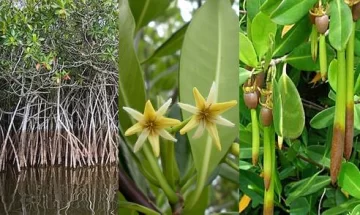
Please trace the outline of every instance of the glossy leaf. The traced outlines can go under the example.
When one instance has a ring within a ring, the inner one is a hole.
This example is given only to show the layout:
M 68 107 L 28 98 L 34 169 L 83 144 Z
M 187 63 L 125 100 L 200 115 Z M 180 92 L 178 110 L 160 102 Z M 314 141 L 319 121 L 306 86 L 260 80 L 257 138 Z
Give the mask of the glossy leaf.
M 251 76 L 251 71 L 249 71 L 245 69 L 240 67 L 239 70 L 239 85 L 242 86 Z
M 260 12 L 260 8 L 264 1 L 265 0 L 253 0 L 249 1 L 246 1 L 246 6 L 248 17 L 251 19 L 249 20 L 253 20 L 256 15 Z
M 239 174 L 240 174 L 239 178 L 240 184 L 240 191 L 247 195 L 248 196 L 252 199 L 253 204 L 258 203 L 262 203 L 263 201 L 264 187 L 264 183 L 262 178 L 258 175 L 250 171 L 240 170 L 239 169 Z
M 290 192 L 287 199 L 286 200 L 286 204 L 289 205 L 300 197 L 309 195 L 323 189 L 325 187 L 330 184 L 330 177 L 328 176 L 319 176 L 319 172 L 313 176 L 309 178 L 303 179 L 299 181 L 292 184 L 290 190 Z
M 251 41 L 245 35 L 241 33 L 239 33 L 239 60 L 243 62 L 243 63 L 247 65 L 255 68 L 258 64 L 257 56 L 254 48 Z
M 238 92 L 239 86 L 238 80 L 239 76 L 238 71 L 238 48 L 239 46 L 237 37 L 239 30 L 237 17 L 234 10 L 232 9 L 229 1 L 208 0 L 197 12 L 194 16 L 186 32 L 183 44 L 180 62 L 179 86 L 180 92 L 180 102 L 194 105 L 193 88 L 196 87 L 202 95 L 206 97 L 214 80 L 217 85 L 217 93 L 216 98 L 217 102 L 222 102 L 232 100 L 237 100 L 239 96 Z M 192 138 L 196 128 L 187 134 L 191 146 L 194 163 L 197 172 L 198 185 L 204 183 L 209 175 L 216 167 L 227 152 L 237 135 L 238 131 L 237 125 L 239 120 L 238 109 L 235 107 L 222 114 L 223 117 L 231 120 L 236 126 L 232 128 L 221 126 L 217 126 L 222 147 L 222 151 L 218 150 L 209 134 L 205 131 L 204 135 L 197 139 Z M 187 112 L 182 112 L 184 120 L 191 115 Z
M 201 214 L 205 214 L 205 211 L 208 205 L 209 200 L 209 196 L 210 186 L 209 186 L 205 188 L 201 194 L 201 195 L 196 205 L 190 210 L 184 210 L 182 214 L 186 215 Z
M 280 93 L 281 99 L 282 113 L 282 117 L 278 120 L 282 121 L 280 123 L 279 121 L 282 132 L 281 133 L 284 138 L 296 138 L 300 136 L 304 128 L 305 122 L 305 115 L 304 110 L 299 93 L 296 87 L 292 81 L 287 75 L 286 72 L 283 72 L 279 80 L 278 85 L 278 89 Z
M 329 29 L 329 41 L 332 46 L 337 50 L 344 50 L 350 37 L 351 33 L 353 20 L 352 19 L 352 14 L 351 10 L 347 4 L 342 0 L 333 0 L 330 4 L 330 15 L 331 19 Z
M 285 35 L 284 37 L 277 41 L 276 40 L 276 45 L 274 51 L 273 56 L 278 57 L 283 56 L 283 55 L 288 53 L 305 41 L 308 37 L 310 33 L 311 29 L 311 24 L 309 18 L 306 16 L 292 27 Z
M 318 0 L 283 0 L 280 4 L 279 2 L 277 7 L 273 7 L 267 11 L 269 16 L 273 21 L 274 22 L 280 25 L 287 25 L 296 23 L 298 21 L 303 17 L 308 14 L 308 12 L 313 6 L 317 1 Z
M 145 63 L 150 62 L 154 59 L 169 55 L 174 53 L 181 48 L 186 30 L 187 30 L 188 24 L 186 24 L 183 26 L 173 34 L 172 33 L 171 37 L 166 40 L 160 47 L 156 49 L 152 55 L 145 60 L 142 64 Z
M 360 174 L 359 170 L 356 165 L 350 162 L 348 162 L 342 164 L 338 178 L 338 183 L 340 187 L 352 196 L 356 197 L 356 198 L 360 199 L 360 186 L 359 182 Z
M 151 21 L 160 15 L 169 6 L 170 2 L 169 0 L 139 0 L 133 1 L 135 0 L 130 0 L 129 3 L 132 13 L 136 23 L 136 29 L 138 30 L 142 27 L 146 25 Z
M 326 154 L 326 150 L 325 146 L 315 145 L 310 145 L 312 146 L 308 146 L 307 150 L 306 148 L 306 153 L 309 158 L 314 161 L 324 166 L 329 168 L 330 166 L 330 159 Z
M 124 201 L 120 201 L 118 205 L 120 209 L 121 208 L 125 208 L 130 210 L 139 212 L 150 215 L 159 215 L 161 214 L 151 209 L 135 203 Z
M 360 205 L 360 200 L 358 199 L 351 199 L 335 207 L 329 209 L 323 212 L 322 215 L 334 215 L 345 214 L 352 211 L 357 205 Z
M 145 91 L 143 75 L 133 44 L 135 44 L 133 40 L 135 28 L 135 23 L 130 10 L 127 0 L 123 0 L 125 1 L 120 1 L 119 10 L 119 26 L 121 26 L 119 33 L 119 53 L 127 53 L 125 54 L 119 55 L 118 65 L 119 71 L 119 119 L 121 119 L 120 130 L 123 132 L 133 124 L 128 114 L 121 107 L 127 106 L 142 112 L 144 108 L 145 104 Z M 136 141 L 135 137 L 132 136 L 128 139 Z
M 304 43 L 299 46 L 292 51 L 286 58 L 286 62 L 290 64 L 292 66 L 300 70 L 307 71 L 317 71 L 320 69 L 319 62 L 319 58 L 314 62 L 311 55 L 311 45 L 308 41 L 308 43 Z M 335 53 L 333 49 L 329 46 L 327 44 L 327 50 L 328 62 L 332 62 L 330 61 L 335 58 Z
M 257 54 L 259 59 L 268 51 L 270 42 L 270 37 L 272 34 L 274 38 L 276 33 L 277 28 L 276 24 L 272 22 L 270 18 L 266 15 L 265 14 L 260 12 L 255 17 L 252 22 L 251 35 L 252 41 Z M 243 48 L 240 43 L 240 49 L 242 49 Z
M 297 200 L 291 203 L 290 208 L 290 215 L 306 215 L 308 214 L 310 209 L 310 205 L 306 198 L 304 197 L 302 197 Z
M 332 89 L 336 92 L 337 80 L 337 76 L 338 66 L 337 59 L 333 59 L 330 63 L 328 73 L 328 80 L 330 85 Z
M 322 129 L 327 127 L 333 124 L 334 119 L 335 107 L 330 107 L 320 112 L 313 117 L 310 122 L 311 127 L 315 128 L 316 129 Z
M 360 131 L 360 104 L 355 104 L 354 109 L 354 127 L 355 129 Z

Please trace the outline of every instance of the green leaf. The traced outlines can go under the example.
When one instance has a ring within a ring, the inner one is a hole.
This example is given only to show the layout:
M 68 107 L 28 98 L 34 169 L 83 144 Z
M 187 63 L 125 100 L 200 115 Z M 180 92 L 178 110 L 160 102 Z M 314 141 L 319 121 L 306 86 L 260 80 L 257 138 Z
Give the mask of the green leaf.
M 355 104 L 354 107 L 354 127 L 355 129 L 360 131 L 360 104 Z
M 222 102 L 237 99 L 239 98 L 238 67 L 238 50 L 233 48 L 239 46 L 237 36 L 239 31 L 238 24 L 238 20 L 234 10 L 232 9 L 229 1 L 208 0 L 197 12 L 194 16 L 185 35 L 181 55 L 179 80 L 180 98 L 181 102 L 194 105 L 193 88 L 196 87 L 202 95 L 207 96 L 213 81 L 217 83 L 217 93 L 216 97 L 218 102 Z M 238 127 L 230 128 L 219 125 L 218 128 L 222 148 L 219 152 L 208 133 L 197 139 L 192 138 L 196 128 L 187 134 L 192 151 L 195 167 L 197 169 L 198 189 L 202 189 L 205 182 L 208 176 L 220 162 L 230 147 L 238 133 Z M 239 121 L 238 109 L 235 107 L 222 114 L 223 117 L 229 119 L 237 125 Z M 183 111 L 183 118 L 187 118 L 192 115 Z
M 350 215 L 359 215 L 360 213 L 360 205 L 357 205 L 352 211 Z
M 305 115 L 304 110 L 299 93 L 296 87 L 292 81 L 286 74 L 285 64 L 284 66 L 283 72 L 279 80 L 278 84 L 278 88 L 281 98 L 282 114 L 280 119 L 274 121 L 280 121 L 276 123 L 278 123 L 282 130 L 281 135 L 285 138 L 296 138 L 300 136 L 304 128 L 305 122 Z
M 312 146 L 308 146 L 307 150 L 306 148 L 306 153 L 309 158 L 314 161 L 324 166 L 329 168 L 330 166 L 330 159 L 326 154 L 326 150 L 325 146 L 315 145 L 310 145 Z
M 119 119 L 121 119 L 120 130 L 124 133 L 126 129 L 132 126 L 132 121 L 129 116 L 121 107 L 127 106 L 142 112 L 144 108 L 145 104 L 145 89 L 142 69 L 141 69 L 133 44 L 134 44 L 133 37 L 134 37 L 135 23 L 128 4 L 128 0 L 123 0 L 125 1 L 120 1 L 119 8 L 119 26 L 121 26 L 119 32 L 119 53 L 127 53 L 123 55 L 119 55 L 118 63 L 119 73 Z M 136 139 L 135 136 L 132 136 L 128 139 L 135 143 Z
M 360 199 L 360 186 L 359 182 L 360 174 L 359 170 L 356 165 L 350 162 L 347 162 L 342 164 L 338 178 L 338 183 L 340 187 L 351 195 L 359 199 Z
M 333 59 L 330 63 L 328 73 L 328 77 L 329 83 L 332 89 L 336 92 L 337 80 L 337 74 L 338 66 L 337 59 Z
M 313 6 L 317 1 L 318 0 L 283 0 L 277 7 L 273 7 L 272 10 L 269 10 L 270 13 L 268 14 L 273 21 L 274 22 L 280 25 L 288 25 L 293 24 L 300 20 L 303 17 L 308 14 L 308 12 Z
M 188 24 L 186 24 L 183 26 L 173 34 L 172 33 L 171 37 L 166 40 L 161 46 L 157 48 L 151 56 L 149 56 L 146 60 L 141 63 L 142 64 L 150 62 L 154 59 L 169 55 L 174 53 L 181 48 L 186 30 L 187 30 Z
M 281 40 L 276 41 L 276 44 L 273 56 L 278 57 L 282 56 L 293 50 L 307 39 L 311 31 L 311 24 L 309 18 L 306 16 L 292 27 L 285 35 L 284 38 L 279 39 Z
M 241 182 L 239 186 L 240 186 L 239 190 L 248 196 L 252 199 L 253 203 L 262 203 L 263 201 L 264 187 L 264 183 L 262 178 L 258 175 L 250 171 L 242 170 L 240 168 L 239 173 L 239 181 Z
M 135 203 L 124 201 L 119 201 L 119 205 L 118 203 L 119 208 L 123 208 L 130 209 L 130 210 L 139 212 L 150 215 L 159 215 L 161 214 L 151 209 Z
M 129 3 L 130 8 L 135 20 L 136 24 L 136 30 L 138 30 L 142 27 L 148 24 L 148 23 L 156 18 L 163 13 L 168 6 L 169 6 L 170 2 L 169 0 L 135 0 L 137 1 L 130 0 Z
M 239 34 L 239 60 L 243 62 L 243 63 L 247 65 L 255 68 L 258 64 L 257 56 L 254 48 L 250 40 L 244 34 L 240 33 Z
M 182 214 L 187 215 L 201 214 L 205 214 L 205 211 L 208 205 L 209 199 L 209 195 L 210 187 L 212 186 L 209 186 L 205 188 L 201 194 L 201 195 L 195 206 L 190 210 L 184 210 Z M 189 195 L 191 195 L 190 193 Z M 188 197 L 187 199 L 189 199 Z
M 316 129 L 322 129 L 327 127 L 333 124 L 334 119 L 335 107 L 330 107 L 318 113 L 311 119 L 310 123 L 311 127 L 315 128 Z
M 251 72 L 245 69 L 246 68 L 239 67 L 239 84 L 240 86 L 244 84 L 251 76 Z
M 358 199 L 351 199 L 335 207 L 329 209 L 323 212 L 322 215 L 333 215 L 344 214 L 350 212 L 358 205 L 360 205 L 360 200 Z
M 337 50 L 344 50 L 350 37 L 351 33 L 353 20 L 352 19 L 352 14 L 351 10 L 347 4 L 342 0 L 333 0 L 330 4 L 330 14 L 331 20 L 329 28 L 329 41 L 332 46 Z
M 290 215 L 307 215 L 310 209 L 310 205 L 306 198 L 305 197 L 301 197 L 296 201 L 292 202 L 290 206 Z
M 252 0 L 250 1 L 246 1 L 246 8 L 247 14 L 251 21 L 252 20 L 253 20 L 256 15 L 260 12 L 260 8 L 262 4 L 265 1 L 263 0 Z
M 296 48 L 286 57 L 285 61 L 291 65 L 292 66 L 300 70 L 307 71 L 316 71 L 320 70 L 319 62 L 319 58 L 318 57 L 315 63 L 313 60 L 311 54 L 311 44 L 308 42 L 302 44 Z M 333 49 L 328 45 L 327 46 L 327 56 L 328 62 L 332 62 L 330 61 L 335 58 L 335 53 Z
M 276 33 L 277 28 L 276 24 L 272 22 L 270 18 L 266 15 L 265 14 L 260 12 L 255 17 L 252 22 L 251 35 L 251 36 L 253 43 L 255 49 L 259 59 L 261 59 L 264 54 L 268 51 L 270 42 L 270 37 L 272 34 L 274 38 Z M 240 45 L 240 49 L 241 49 L 245 48 Z
M 290 184 L 290 189 L 288 197 L 285 201 L 287 205 L 292 205 L 290 204 L 301 197 L 306 196 L 319 191 L 328 185 L 329 185 L 331 180 L 329 176 L 319 176 L 320 171 L 313 176 L 309 178 L 303 179 L 297 182 Z

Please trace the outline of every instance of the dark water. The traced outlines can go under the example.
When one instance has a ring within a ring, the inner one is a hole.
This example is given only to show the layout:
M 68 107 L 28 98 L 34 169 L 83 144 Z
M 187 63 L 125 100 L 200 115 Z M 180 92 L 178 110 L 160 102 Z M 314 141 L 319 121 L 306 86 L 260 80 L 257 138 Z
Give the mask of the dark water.
M 11 169 L 7 169 L 6 173 L 0 173 L 0 215 L 7 214 L 15 215 L 19 214 L 30 215 L 55 215 L 59 214 L 78 215 L 86 215 L 94 214 L 98 215 L 117 214 L 117 209 L 118 171 L 116 166 L 98 166 L 90 168 L 66 169 L 62 167 L 36 168 L 31 168 L 18 173 Z

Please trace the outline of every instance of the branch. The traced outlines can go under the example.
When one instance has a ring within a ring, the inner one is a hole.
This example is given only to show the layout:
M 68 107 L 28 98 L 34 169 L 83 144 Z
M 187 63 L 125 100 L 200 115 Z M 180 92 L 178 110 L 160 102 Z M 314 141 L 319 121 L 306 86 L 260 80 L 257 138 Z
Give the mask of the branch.
M 154 203 L 149 200 L 141 191 L 136 185 L 123 170 L 120 166 L 119 171 L 119 190 L 124 196 L 127 201 L 133 202 L 144 206 L 152 209 L 160 213 L 160 211 L 156 208 Z

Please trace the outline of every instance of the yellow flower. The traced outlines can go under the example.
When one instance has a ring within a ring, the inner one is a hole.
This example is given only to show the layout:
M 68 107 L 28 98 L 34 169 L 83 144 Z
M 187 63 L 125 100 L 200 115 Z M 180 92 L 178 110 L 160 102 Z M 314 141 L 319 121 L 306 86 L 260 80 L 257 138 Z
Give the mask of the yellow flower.
M 231 108 L 237 104 L 236 100 L 220 103 L 216 103 L 217 89 L 214 81 L 213 83 L 206 101 L 201 94 L 200 94 L 196 87 L 193 88 L 193 92 L 196 104 L 196 107 L 191 105 L 182 103 L 178 103 L 182 109 L 194 114 L 191 118 L 189 122 L 180 130 L 180 134 L 184 134 L 192 129 L 198 125 L 199 125 L 193 137 L 193 138 L 197 138 L 202 137 L 205 127 L 213 139 L 215 144 L 219 151 L 221 151 L 221 146 L 217 129 L 216 124 L 232 127 L 235 125 L 228 120 L 219 115 Z
M 137 152 L 143 145 L 147 137 L 152 147 L 154 153 L 157 158 L 160 152 L 159 139 L 159 135 L 166 139 L 176 142 L 177 140 L 168 132 L 164 129 L 182 123 L 178 120 L 164 117 L 164 115 L 168 109 L 173 99 L 170 99 L 162 105 L 157 111 L 155 111 L 149 99 L 148 102 L 147 100 L 143 114 L 131 108 L 127 107 L 123 107 L 124 110 L 138 122 L 131 127 L 126 130 L 125 136 L 129 136 L 139 132 L 140 134 L 134 146 L 134 152 Z

